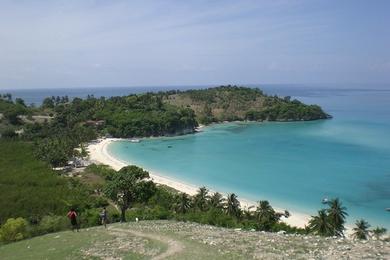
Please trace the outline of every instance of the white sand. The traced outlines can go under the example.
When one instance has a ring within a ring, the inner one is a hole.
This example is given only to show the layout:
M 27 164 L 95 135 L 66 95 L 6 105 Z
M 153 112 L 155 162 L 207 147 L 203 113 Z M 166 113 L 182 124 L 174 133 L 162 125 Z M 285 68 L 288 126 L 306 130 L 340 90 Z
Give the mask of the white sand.
M 109 154 L 107 150 L 107 146 L 112 142 L 123 140 L 121 139 L 108 138 L 110 139 L 100 139 L 98 142 L 89 144 L 88 146 L 89 156 L 91 161 L 100 164 L 110 165 L 113 169 L 118 170 L 125 166 L 130 165 L 113 157 Z M 159 184 L 163 184 L 190 195 L 195 195 L 199 187 L 180 181 L 176 179 L 169 178 L 155 172 L 152 172 L 147 169 L 144 169 L 149 171 L 151 179 L 155 182 Z M 283 221 L 292 226 L 303 227 L 307 224 L 310 217 L 309 215 L 297 212 L 290 212 L 291 216 L 287 219 L 282 217 L 282 221 Z M 244 199 L 240 199 L 240 201 L 242 208 L 248 208 L 251 206 L 256 206 L 257 202 Z M 282 212 L 285 210 L 280 208 L 275 207 L 275 211 Z

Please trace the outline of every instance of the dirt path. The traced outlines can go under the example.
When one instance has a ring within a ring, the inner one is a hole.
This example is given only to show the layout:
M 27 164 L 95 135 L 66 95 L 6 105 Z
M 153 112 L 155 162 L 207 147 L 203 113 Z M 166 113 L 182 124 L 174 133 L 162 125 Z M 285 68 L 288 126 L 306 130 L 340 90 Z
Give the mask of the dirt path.
M 178 241 L 174 240 L 167 236 L 163 236 L 159 235 L 143 233 L 135 231 L 116 228 L 109 228 L 110 231 L 128 233 L 136 236 L 158 241 L 160 242 L 168 245 L 168 247 L 166 251 L 152 258 L 154 260 L 160 260 L 176 254 L 182 251 L 183 251 L 184 247 L 182 243 Z

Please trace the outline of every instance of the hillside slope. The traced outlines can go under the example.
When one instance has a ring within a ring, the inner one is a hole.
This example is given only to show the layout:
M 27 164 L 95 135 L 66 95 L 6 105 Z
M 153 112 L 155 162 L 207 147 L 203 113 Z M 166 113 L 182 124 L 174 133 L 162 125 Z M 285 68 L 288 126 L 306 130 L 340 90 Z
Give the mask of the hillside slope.
M 194 110 L 198 121 L 205 124 L 213 122 L 240 120 L 263 121 L 263 120 L 274 121 L 305 121 L 330 118 L 330 115 L 326 114 L 318 105 L 306 105 L 297 100 L 293 100 L 289 97 L 284 97 L 270 96 L 263 93 L 260 89 L 234 86 L 229 85 L 206 89 L 169 92 L 164 93 L 164 101 L 172 105 L 184 107 L 189 107 Z
M 66 213 L 70 205 L 90 205 L 94 202 L 84 187 L 73 185 L 70 180 L 59 176 L 45 163 L 40 161 L 34 157 L 32 143 L 20 141 L 0 140 L 0 224 L 3 224 L 8 218 L 15 217 L 22 217 L 27 219 L 32 222 L 42 218 L 44 215 L 55 214 L 62 215 Z
M 170 221 L 143 221 L 138 223 L 112 224 L 106 229 L 99 227 L 81 230 L 79 233 L 70 231 L 46 235 L 0 247 L 0 259 L 374 259 L 390 259 L 390 242 L 372 241 L 364 242 L 340 239 L 314 237 L 310 236 L 288 235 L 260 232 L 241 231 L 196 224 Z

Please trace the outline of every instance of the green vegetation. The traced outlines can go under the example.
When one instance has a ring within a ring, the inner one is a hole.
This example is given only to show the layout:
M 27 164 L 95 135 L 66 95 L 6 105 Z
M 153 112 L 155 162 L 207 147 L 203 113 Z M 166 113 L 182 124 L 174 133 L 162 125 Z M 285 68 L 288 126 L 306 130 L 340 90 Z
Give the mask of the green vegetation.
M 282 98 L 275 96 L 269 96 L 263 93 L 260 89 L 232 86 L 221 86 L 221 87 L 197 90 L 193 90 L 164 93 L 164 101 L 177 106 L 190 107 L 194 110 L 199 123 L 208 124 L 212 122 L 217 122 L 238 120 L 261 121 L 265 120 L 272 121 L 293 121 L 325 119 L 330 117 L 317 105 L 306 105 L 297 100 L 293 100 L 289 97 Z
M 208 189 L 204 187 L 199 188 L 198 193 L 192 196 L 182 193 L 173 192 L 167 189 L 163 186 L 157 186 L 154 194 L 147 200 L 143 202 L 133 203 L 133 207 L 126 212 L 127 219 L 133 221 L 137 218 L 140 220 L 172 219 L 184 221 L 188 221 L 225 227 L 236 228 L 241 228 L 249 230 L 279 231 L 282 230 L 292 233 L 306 233 L 306 230 L 288 226 L 280 221 L 281 217 L 289 217 L 285 212 L 281 213 L 274 210 L 268 201 L 260 201 L 259 206 L 256 210 L 246 211 L 242 210 L 237 196 L 233 193 L 227 195 L 226 199 L 219 193 L 215 193 L 210 195 Z
M 70 207 L 76 208 L 80 216 L 79 220 L 81 227 L 85 227 L 97 225 L 100 223 L 99 215 L 100 207 L 107 205 L 107 200 L 95 193 L 93 189 L 81 183 L 76 178 L 68 178 L 62 177 L 52 170 L 47 163 L 37 160 L 33 154 L 33 145 L 22 141 L 0 140 L 0 186 L 0 226 L 0 241 L 5 243 L 29 237 L 62 230 L 69 228 L 69 221 L 65 216 Z
M 71 157 L 85 157 L 85 152 L 78 152 L 75 148 L 82 148 L 84 143 L 95 139 L 99 136 L 123 137 L 128 138 L 185 134 L 194 132 L 199 123 L 207 124 L 215 122 L 238 120 L 275 121 L 289 121 L 322 119 L 330 117 L 317 105 L 306 105 L 296 100 L 291 101 L 289 97 L 281 98 L 274 96 L 268 96 L 258 89 L 233 86 L 223 86 L 219 87 L 201 90 L 172 91 L 123 96 L 109 98 L 89 96 L 85 99 L 75 98 L 71 100 L 67 97 L 49 97 L 45 99 L 40 107 L 27 107 L 23 100 L 17 99 L 13 102 L 10 94 L 0 95 L 0 112 L 1 116 L 0 129 L 1 138 L 14 139 L 19 137 L 24 140 L 34 142 L 35 153 L 38 158 L 49 163 L 54 167 L 65 166 Z
M 372 230 L 372 232 L 376 239 L 379 240 L 381 237 L 382 236 L 387 232 L 387 229 L 382 227 L 376 227 L 376 228 Z
M 107 206 L 110 222 L 140 219 L 173 219 L 196 222 L 226 227 L 272 231 L 284 230 L 288 232 L 303 233 L 308 231 L 286 225 L 279 220 L 289 216 L 288 212 L 276 212 L 267 201 L 260 201 L 256 210 L 242 209 L 236 194 L 228 194 L 226 199 L 219 193 L 210 194 L 205 187 L 200 188 L 198 193 L 192 197 L 155 184 L 147 180 L 149 173 L 135 166 L 126 167 L 117 172 L 107 167 L 94 165 L 89 166 L 80 174 L 80 178 L 58 176 L 50 167 L 66 166 L 70 158 L 82 158 L 87 156 L 84 144 L 100 136 L 135 137 L 173 135 L 191 133 L 199 123 L 207 123 L 236 120 L 258 120 L 281 121 L 322 119 L 329 117 L 317 106 L 307 106 L 295 100 L 264 95 L 261 90 L 232 86 L 224 86 L 204 90 L 172 91 L 109 98 L 89 96 L 85 99 L 75 98 L 71 100 L 67 97 L 47 97 L 40 107 L 27 106 L 22 99 L 13 100 L 10 94 L 0 95 L 0 165 L 0 194 L 1 198 L 0 207 L 1 240 L 5 243 L 29 237 L 63 230 L 69 228 L 69 220 L 64 216 L 70 207 L 75 207 L 79 215 L 79 223 L 82 228 L 100 224 L 100 207 Z M 337 204 L 325 214 L 332 223 L 330 234 L 342 235 L 345 215 L 344 208 Z
M 39 220 L 44 216 L 50 214 L 64 214 L 70 206 L 81 208 L 86 208 L 91 206 L 93 202 L 89 197 L 87 190 L 75 181 L 66 179 L 58 176 L 55 172 L 50 169 L 46 163 L 37 160 L 33 155 L 33 149 L 32 144 L 19 141 L 10 141 L 0 140 L 0 187 L 0 209 L 0 223 L 4 223 L 8 218 L 17 217 L 22 217 L 27 219 L 33 223 Z
M 317 216 L 313 216 L 309 223 L 309 227 L 315 234 L 323 236 L 343 236 L 344 227 L 345 221 L 347 215 L 346 208 L 342 204 L 338 198 L 331 200 L 327 203 L 329 207 L 328 209 L 323 209 L 319 211 Z
M 56 233 L 38 237 L 38 238 L 21 241 L 0 247 L 0 258 L 3 259 L 68 259 L 80 259 L 83 255 L 82 249 L 100 241 L 110 241 L 113 237 L 106 232 L 102 232 L 102 230 L 94 230 L 89 231 L 83 230 L 83 232 L 73 232 L 69 231 L 60 233 Z
M 27 221 L 24 219 L 19 217 L 15 219 L 13 218 L 8 219 L 5 224 L 1 227 L 0 232 L 0 241 L 7 242 L 12 242 L 24 239 L 27 235 Z
M 362 219 L 361 220 L 357 220 L 355 224 L 357 226 L 353 228 L 354 233 L 353 234 L 354 237 L 358 239 L 365 240 L 367 239 L 369 232 L 368 228 L 370 227 L 370 226 L 367 221 L 366 221 Z
M 121 210 L 121 222 L 125 222 L 126 220 L 125 214 L 127 209 L 134 203 L 138 201 L 146 201 L 155 191 L 155 184 L 151 181 L 146 181 L 145 179 L 149 178 L 149 173 L 140 168 L 136 166 L 128 166 L 123 168 L 116 172 L 112 177 L 107 183 L 105 190 L 105 194 L 119 206 Z

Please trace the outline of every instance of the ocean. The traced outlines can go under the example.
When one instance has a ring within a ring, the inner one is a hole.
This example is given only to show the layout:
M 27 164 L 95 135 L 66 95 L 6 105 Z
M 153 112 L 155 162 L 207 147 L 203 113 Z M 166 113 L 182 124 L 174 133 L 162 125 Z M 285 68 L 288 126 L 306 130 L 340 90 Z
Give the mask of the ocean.
M 384 210 L 390 207 L 390 86 L 340 86 L 266 85 L 262 87 L 268 94 L 289 95 L 306 103 L 321 105 L 327 113 L 332 115 L 334 119 L 306 122 L 270 123 L 231 123 L 209 126 L 200 133 L 178 137 L 144 140 L 140 143 L 116 142 L 109 145 L 109 152 L 118 159 L 134 163 L 147 169 L 193 184 L 224 192 L 234 192 L 240 197 L 252 200 L 269 200 L 274 206 L 313 215 L 325 205 L 320 204 L 323 198 L 340 198 L 349 213 L 348 224 L 352 225 L 357 219 L 364 218 L 373 226 L 379 225 L 390 229 L 390 212 Z M 152 90 L 177 89 L 179 87 L 166 87 L 164 88 L 114 88 L 89 89 L 75 90 L 67 89 L 46 91 L 38 90 L 23 90 L 11 92 L 16 97 L 22 97 L 29 103 L 40 103 L 43 96 L 60 95 L 79 96 L 84 97 L 88 94 L 108 96 L 143 92 Z

